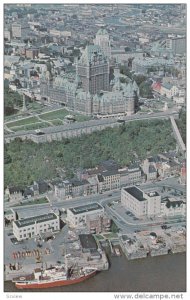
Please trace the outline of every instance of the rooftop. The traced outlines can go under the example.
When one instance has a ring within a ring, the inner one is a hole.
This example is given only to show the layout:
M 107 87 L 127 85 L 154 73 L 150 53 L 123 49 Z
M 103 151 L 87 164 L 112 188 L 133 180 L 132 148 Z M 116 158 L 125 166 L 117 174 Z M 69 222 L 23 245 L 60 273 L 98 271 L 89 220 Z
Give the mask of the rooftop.
M 143 195 L 143 191 L 142 191 L 138 188 L 134 186 L 128 188 L 124 188 L 125 191 L 128 192 L 128 193 L 139 201 L 144 201 L 146 200 Z
M 80 234 L 79 237 L 81 245 L 83 249 L 96 249 L 97 251 L 97 246 L 96 242 L 94 238 L 91 234 Z
M 76 214 L 86 213 L 90 211 L 102 210 L 103 208 L 100 204 L 96 203 L 91 203 L 93 204 L 89 204 L 85 205 L 72 208 L 69 209 L 73 214 L 78 215 Z
M 175 208 L 182 206 L 182 205 L 186 203 L 182 200 L 171 200 L 168 198 L 165 199 L 161 202 L 165 203 L 166 207 L 169 209 L 170 207 Z
M 108 33 L 106 29 L 102 28 L 98 30 L 97 35 L 108 35 Z
M 27 218 L 18 220 L 19 221 L 15 221 L 15 223 L 17 226 L 18 227 L 23 227 L 35 224 L 36 223 L 41 223 L 43 222 L 57 219 L 57 216 L 53 213 L 47 213 L 49 214 L 45 214 L 37 216 Z
M 153 192 L 145 193 L 150 197 L 160 196 L 159 195 L 159 193 L 155 191 Z
M 98 45 L 87 45 L 79 61 L 79 64 L 88 64 L 94 60 L 94 57 L 98 57 L 103 63 L 103 61 L 107 61 L 101 49 Z
M 157 172 L 155 167 L 152 165 L 150 165 L 149 168 L 149 173 L 153 173 Z

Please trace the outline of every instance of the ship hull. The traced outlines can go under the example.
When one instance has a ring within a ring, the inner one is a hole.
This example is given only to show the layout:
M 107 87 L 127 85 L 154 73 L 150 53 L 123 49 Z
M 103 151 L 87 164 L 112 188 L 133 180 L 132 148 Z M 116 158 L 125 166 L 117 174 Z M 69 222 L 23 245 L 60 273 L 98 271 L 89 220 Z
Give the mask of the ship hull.
M 96 270 L 94 271 L 93 271 L 87 275 L 79 277 L 80 278 L 71 279 L 55 280 L 51 280 L 43 282 L 44 281 L 34 282 L 16 282 L 15 285 L 18 289 L 44 289 L 54 287 L 65 286 L 79 283 L 84 281 L 94 276 L 97 272 Z

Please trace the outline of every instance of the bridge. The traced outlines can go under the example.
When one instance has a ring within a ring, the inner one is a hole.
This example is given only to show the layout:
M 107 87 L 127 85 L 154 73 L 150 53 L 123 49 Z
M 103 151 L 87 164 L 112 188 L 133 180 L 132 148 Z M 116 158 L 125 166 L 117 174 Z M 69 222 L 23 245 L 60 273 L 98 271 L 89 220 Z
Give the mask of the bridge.
M 174 134 L 180 149 L 183 154 L 185 154 L 186 150 L 186 147 L 182 139 L 181 135 L 177 126 L 175 120 L 173 116 L 170 116 L 170 118 Z
M 23 140 L 29 139 L 37 143 L 52 142 L 50 141 L 56 140 L 60 141 L 64 138 L 70 138 L 83 135 L 84 134 L 90 134 L 95 131 L 99 131 L 109 127 L 113 128 L 118 127 L 122 124 L 118 122 L 116 118 L 112 118 L 108 119 L 103 119 L 93 120 L 82 122 L 76 122 L 72 124 L 63 125 L 44 128 L 40 131 L 31 130 L 5 134 L 5 142 L 8 143 L 16 138 L 20 138 Z M 167 110 L 169 111 L 154 113 L 150 115 L 144 114 L 140 115 L 138 114 L 124 117 L 123 120 L 126 122 L 141 120 L 164 119 L 167 119 L 171 116 L 178 117 L 178 112 L 171 110 Z

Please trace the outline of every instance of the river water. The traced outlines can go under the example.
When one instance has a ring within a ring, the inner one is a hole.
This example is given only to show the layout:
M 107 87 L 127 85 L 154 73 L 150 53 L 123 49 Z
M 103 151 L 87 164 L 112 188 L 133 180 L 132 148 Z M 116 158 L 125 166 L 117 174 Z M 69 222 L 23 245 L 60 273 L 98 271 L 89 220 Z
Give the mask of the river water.
M 181 254 L 159 256 L 159 257 L 148 258 L 128 261 L 123 254 L 121 257 L 110 257 L 110 261 L 111 265 L 109 270 L 100 272 L 94 277 L 86 281 L 76 285 L 37 290 L 27 290 L 22 292 L 96 292 L 186 292 L 186 253 L 179 253 Z M 23 290 L 17 290 L 12 282 L 5 282 L 5 292 L 20 292 Z

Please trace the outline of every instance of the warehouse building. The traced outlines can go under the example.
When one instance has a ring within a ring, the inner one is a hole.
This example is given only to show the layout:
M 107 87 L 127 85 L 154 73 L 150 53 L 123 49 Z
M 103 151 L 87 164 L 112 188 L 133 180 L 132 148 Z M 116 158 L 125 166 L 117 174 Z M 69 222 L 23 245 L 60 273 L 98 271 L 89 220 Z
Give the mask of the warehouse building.
M 41 215 L 18 220 L 13 222 L 13 233 L 16 238 L 18 241 L 23 240 L 34 237 L 41 234 L 41 233 L 57 231 L 60 230 L 60 223 L 59 216 L 58 216 L 54 213 L 47 213 L 49 214 L 45 214 Z
M 141 190 L 135 186 L 133 186 L 126 188 L 122 188 L 121 195 L 121 203 L 128 209 L 138 217 L 145 217 L 143 216 L 149 217 L 156 216 L 160 214 L 161 208 L 161 196 L 156 192 L 150 192 L 146 193 Z
M 70 225 L 76 227 L 80 225 L 85 225 L 87 222 L 87 217 L 92 216 L 103 216 L 104 214 L 104 207 L 97 203 L 91 203 L 93 204 L 89 204 L 72 208 L 67 209 L 67 220 Z

